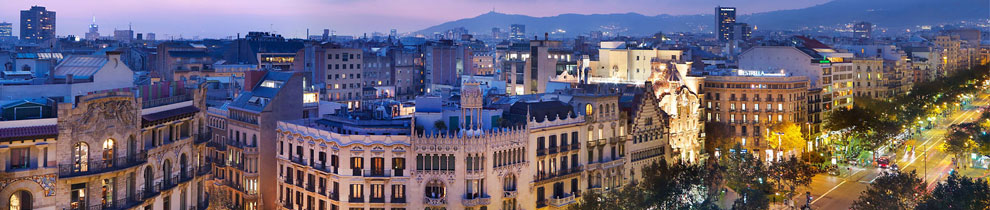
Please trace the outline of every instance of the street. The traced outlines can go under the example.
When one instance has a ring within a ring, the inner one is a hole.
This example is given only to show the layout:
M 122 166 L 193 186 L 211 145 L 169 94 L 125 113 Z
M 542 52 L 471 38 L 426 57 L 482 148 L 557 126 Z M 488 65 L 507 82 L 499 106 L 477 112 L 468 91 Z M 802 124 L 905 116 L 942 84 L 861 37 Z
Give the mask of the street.
M 925 130 L 919 135 L 915 135 L 912 147 L 916 148 L 914 152 L 904 150 L 910 145 L 906 142 L 904 147 L 896 150 L 896 155 L 891 155 L 891 163 L 895 163 L 900 167 L 902 172 L 917 171 L 918 175 L 928 181 L 928 190 L 933 189 L 937 182 L 945 179 L 953 168 L 952 163 L 952 155 L 940 150 L 939 146 L 943 141 L 948 127 L 954 124 L 969 122 L 980 116 L 980 108 L 971 108 L 967 110 L 956 111 L 950 114 L 945 118 L 936 123 L 933 129 Z M 871 166 L 859 167 L 842 167 L 840 176 L 836 176 L 825 174 L 820 174 L 814 177 L 811 185 L 798 192 L 812 192 L 812 209 L 849 209 L 853 203 L 859 196 L 861 192 L 865 191 L 871 182 L 877 178 L 884 169 Z M 966 176 L 977 177 L 985 177 L 987 170 L 982 169 L 964 169 L 960 168 L 959 172 Z M 973 107 L 984 106 L 988 104 L 987 95 L 981 93 L 973 103 Z M 803 206 L 807 199 L 803 193 L 793 198 L 796 206 Z

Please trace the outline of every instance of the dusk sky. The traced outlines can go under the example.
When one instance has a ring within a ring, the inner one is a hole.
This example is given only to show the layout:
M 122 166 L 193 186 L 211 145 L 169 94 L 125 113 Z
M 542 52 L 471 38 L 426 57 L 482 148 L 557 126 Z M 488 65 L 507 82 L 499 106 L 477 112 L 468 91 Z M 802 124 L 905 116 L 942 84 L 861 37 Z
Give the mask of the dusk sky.
M 57 12 L 57 32 L 59 36 L 71 35 L 83 36 L 94 15 L 102 35 L 110 35 L 115 28 L 122 29 L 132 23 L 136 33 L 156 32 L 158 40 L 181 36 L 185 38 L 221 38 L 251 31 L 274 31 L 289 37 L 304 37 L 308 27 L 313 35 L 320 34 L 325 27 L 344 35 L 360 35 L 365 32 L 386 32 L 393 28 L 404 34 L 448 21 L 476 16 L 493 10 L 502 13 L 536 16 L 552 16 L 565 13 L 594 14 L 635 12 L 646 15 L 669 14 L 673 15 L 713 13 L 713 8 L 718 5 L 737 7 L 742 14 L 787 9 L 803 8 L 828 2 L 807 0 L 491 0 L 487 1 L 479 0 L 159 0 L 155 1 L 135 0 L 2 0 L 0 7 L 0 21 L 14 23 L 15 35 L 19 30 L 19 11 L 36 4 Z

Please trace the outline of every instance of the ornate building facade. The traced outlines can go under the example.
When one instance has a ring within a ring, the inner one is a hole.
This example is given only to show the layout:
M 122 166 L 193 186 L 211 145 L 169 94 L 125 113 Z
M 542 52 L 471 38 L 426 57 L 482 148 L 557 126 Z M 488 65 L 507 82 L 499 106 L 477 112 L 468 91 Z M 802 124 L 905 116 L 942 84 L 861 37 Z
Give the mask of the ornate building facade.
M 0 205 L 8 209 L 206 209 L 209 200 L 204 179 L 210 177 L 211 168 L 205 161 L 202 146 L 210 137 L 200 135 L 202 98 L 201 91 L 153 99 L 136 96 L 137 91 L 115 91 L 81 96 L 73 103 L 58 103 L 56 118 L 8 121 L 0 124 L 0 137 L 6 145 L 0 152 L 5 160 L 1 178 Z

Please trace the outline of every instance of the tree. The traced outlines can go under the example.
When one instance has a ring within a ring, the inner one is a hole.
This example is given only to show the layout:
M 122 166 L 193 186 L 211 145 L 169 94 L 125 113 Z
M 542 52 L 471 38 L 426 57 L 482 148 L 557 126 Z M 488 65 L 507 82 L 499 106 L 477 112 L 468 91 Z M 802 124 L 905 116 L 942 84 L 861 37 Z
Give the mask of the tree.
M 784 151 L 799 151 L 807 147 L 807 143 L 804 138 L 800 127 L 791 122 L 780 122 L 770 127 L 770 132 L 765 133 L 764 137 L 770 146 L 775 148 L 779 146 L 777 149 Z
M 990 207 L 990 186 L 985 179 L 972 179 L 968 177 L 959 177 L 956 173 L 952 173 L 944 183 L 939 183 L 928 197 L 926 195 L 916 208 L 920 210 L 925 209 L 961 210 L 968 209 L 985 209 Z
M 736 192 L 740 194 L 740 198 L 734 201 L 732 209 L 737 210 L 762 210 L 769 209 L 769 200 L 766 192 L 756 189 L 743 189 L 745 190 Z
M 776 192 L 788 192 L 793 193 L 789 197 L 793 196 L 795 189 L 799 186 L 808 186 L 811 182 L 813 177 L 817 174 L 817 170 L 811 165 L 792 156 L 782 161 L 776 162 L 770 166 L 771 170 L 777 177 L 772 177 L 777 179 L 777 187 Z
M 769 204 L 767 196 L 773 193 L 773 188 L 768 179 L 770 172 L 766 164 L 759 159 L 754 157 L 750 154 L 740 153 L 741 149 L 738 144 L 735 148 L 735 152 L 727 153 L 720 163 L 723 167 L 723 174 L 726 181 L 725 186 L 735 192 L 740 196 L 733 204 L 733 209 L 767 209 Z
M 975 141 L 972 138 L 977 135 L 978 130 L 975 123 L 964 123 L 960 124 L 951 125 L 949 131 L 946 135 L 945 140 L 946 151 L 958 157 L 968 152 L 972 152 L 977 146 Z
M 445 122 L 441 120 L 438 120 L 434 123 L 434 127 L 438 130 L 442 131 L 446 131 L 448 127 L 446 126 Z
M 862 192 L 858 200 L 854 201 L 851 209 L 858 210 L 894 210 L 913 209 L 918 204 L 919 200 L 925 193 L 924 185 L 921 179 L 917 176 L 915 170 L 909 173 L 899 172 L 884 172 L 870 185 L 866 191 Z
M 712 183 L 721 183 L 708 172 L 710 165 L 689 165 L 683 162 L 668 164 L 662 160 L 661 161 L 647 166 L 642 169 L 643 178 L 642 182 L 628 184 L 605 194 L 587 193 L 580 203 L 574 205 L 569 209 L 582 210 L 615 209 L 715 209 L 716 198 L 710 189 Z
M 705 132 L 705 147 L 706 151 L 712 152 L 716 151 L 716 148 L 726 151 L 733 143 L 734 132 L 733 128 L 726 123 L 722 122 L 706 122 L 704 130 Z

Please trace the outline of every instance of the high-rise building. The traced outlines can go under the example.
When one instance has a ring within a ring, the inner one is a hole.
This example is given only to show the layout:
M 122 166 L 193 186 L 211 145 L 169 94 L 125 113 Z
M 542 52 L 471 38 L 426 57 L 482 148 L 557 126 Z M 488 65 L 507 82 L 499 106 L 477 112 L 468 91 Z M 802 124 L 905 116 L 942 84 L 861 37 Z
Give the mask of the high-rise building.
M 395 29 L 391 29 L 389 35 L 389 36 L 395 38 L 393 37 L 397 37 L 397 30 Z
M 512 24 L 510 28 L 511 28 L 510 33 L 510 38 L 514 41 L 522 41 L 526 40 L 525 33 L 526 33 L 526 29 L 525 25 L 521 24 Z
M 0 22 L 0 37 L 9 37 L 13 35 L 12 32 L 12 24 L 10 23 L 4 22 Z
M 732 7 L 716 7 L 716 30 L 719 41 L 727 41 L 733 38 L 732 33 L 735 25 L 736 19 L 736 8 Z
M 98 40 L 100 35 L 98 31 L 98 26 L 95 21 L 95 17 L 94 16 L 93 21 L 89 26 L 88 31 L 85 35 L 85 38 L 88 40 Z
M 855 38 L 864 39 L 871 39 L 872 35 L 872 30 L 873 24 L 869 22 L 859 22 L 854 25 L 854 36 Z
M 147 33 L 145 38 L 146 38 L 145 40 L 153 41 L 156 40 L 155 33 Z
M 737 40 L 744 41 L 749 39 L 751 34 L 751 30 L 750 26 L 746 23 L 737 23 L 733 25 L 732 30 L 732 36 L 731 40 Z
M 48 11 L 45 7 L 37 6 L 32 6 L 30 10 L 21 10 L 21 23 L 20 38 L 28 42 L 34 43 L 55 38 L 56 28 L 56 13 L 53 11 Z

